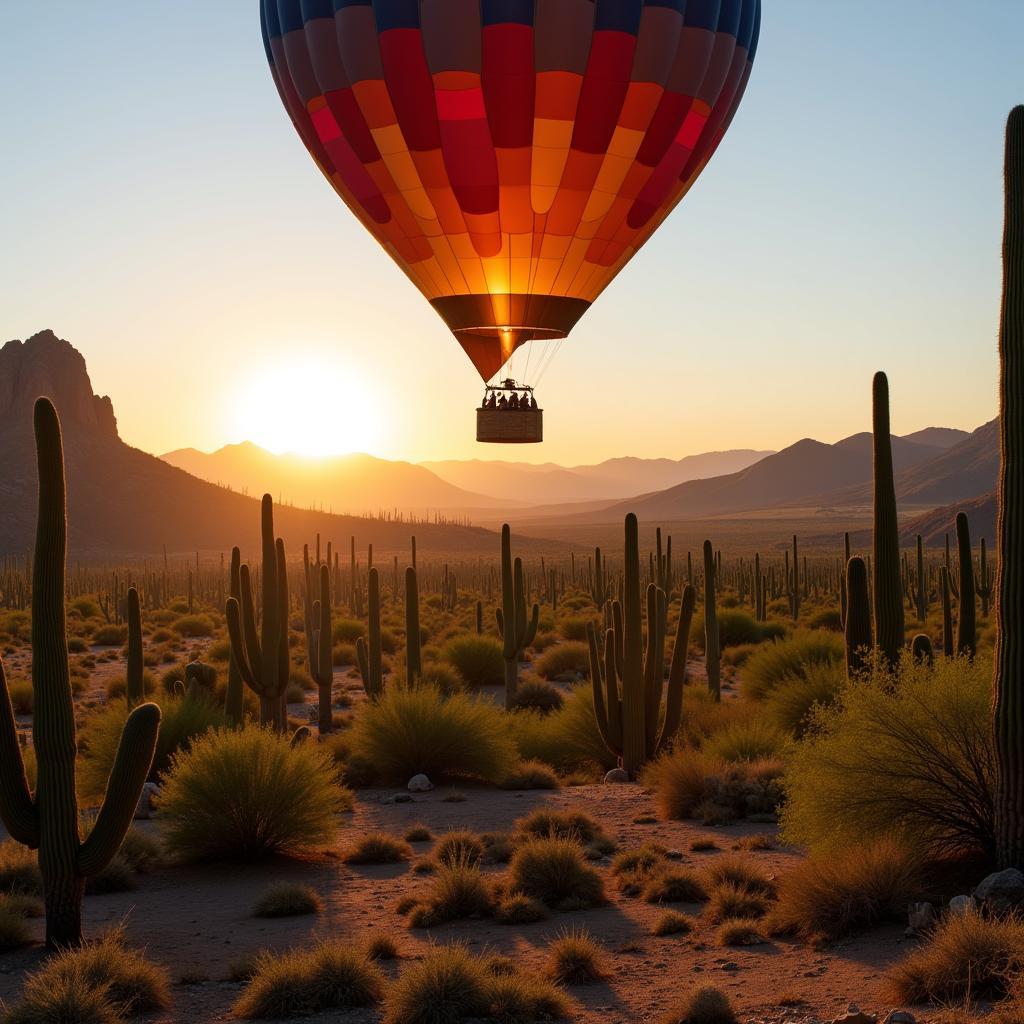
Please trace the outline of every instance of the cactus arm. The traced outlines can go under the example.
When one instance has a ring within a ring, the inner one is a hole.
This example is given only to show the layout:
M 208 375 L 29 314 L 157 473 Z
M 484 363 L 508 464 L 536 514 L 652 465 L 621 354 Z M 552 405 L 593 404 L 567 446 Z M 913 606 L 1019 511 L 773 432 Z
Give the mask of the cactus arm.
M 252 591 L 251 574 L 247 563 L 240 566 L 240 620 L 242 628 L 240 635 L 244 640 L 235 651 L 248 663 L 249 676 L 255 681 L 249 684 L 258 693 L 256 681 L 262 659 L 259 632 L 256 625 L 255 608 Z
M 316 651 L 318 696 L 320 706 L 318 727 L 321 734 L 332 731 L 333 725 L 333 713 L 332 709 L 333 693 L 333 656 L 329 570 L 327 564 L 321 564 L 319 578 L 320 590 L 319 613 L 315 644 Z
M 705 541 L 703 546 L 704 578 L 705 661 L 708 689 L 715 701 L 719 701 L 721 697 L 720 686 L 720 637 L 716 609 L 716 580 L 714 552 L 710 541 Z
M 504 616 L 501 608 L 495 608 L 495 620 L 498 633 L 504 639 Z
M 623 734 L 623 718 L 622 701 L 616 676 L 614 653 L 616 641 L 613 631 L 607 631 L 605 637 L 605 700 L 607 711 L 609 732 L 612 743 L 612 751 L 621 758 L 622 754 Z
M 261 699 L 268 700 L 279 696 L 272 682 L 277 678 L 280 662 L 280 624 L 279 620 L 280 598 L 278 587 L 278 559 L 274 533 L 272 501 L 270 494 L 265 494 L 262 499 L 261 514 L 262 560 L 262 612 L 259 655 L 257 661 L 254 650 L 250 650 L 250 656 L 254 661 L 253 669 L 261 685 L 260 693 Z
M 126 673 L 126 698 L 131 708 L 145 700 L 141 612 L 138 591 L 134 586 L 127 590 L 128 647 Z
M 692 585 L 685 585 L 682 592 L 680 610 L 669 673 L 668 685 L 665 704 L 665 714 L 660 737 L 653 752 L 658 754 L 679 730 L 682 720 L 689 640 L 696 599 L 696 591 Z
M 959 614 L 957 628 L 956 649 L 958 654 L 972 658 L 976 651 L 976 641 L 977 637 L 975 595 L 969 524 L 966 514 L 959 512 L 956 518 L 956 526 L 960 572 L 960 585 Z
M 642 618 L 638 526 L 636 516 L 631 513 L 626 516 L 623 594 L 623 618 L 624 624 L 622 690 L 623 710 L 623 768 L 633 777 L 640 771 L 646 758 L 646 727 L 644 697 L 643 627 Z
M 616 641 L 614 650 L 615 656 L 615 666 L 617 675 L 621 680 L 623 673 L 623 653 L 624 631 L 622 606 L 620 601 L 616 600 L 612 602 L 612 627 Z
M 88 878 L 103 870 L 117 853 L 132 822 L 138 802 L 151 767 L 160 725 L 160 709 L 156 704 L 148 703 L 139 706 L 129 715 L 122 732 L 103 803 L 93 828 L 78 850 L 77 867 L 80 874 Z
M 406 669 L 407 685 L 412 686 L 422 673 L 418 586 L 416 570 L 410 566 L 406 570 L 405 582 L 406 586 L 405 614 L 406 618 Z
M 368 695 L 373 696 L 371 692 L 372 686 L 370 675 L 369 663 L 367 654 L 365 638 L 361 636 L 356 639 L 356 649 L 357 663 L 360 675 Z
M 663 678 L 659 671 L 659 661 L 663 665 L 663 658 L 658 658 L 658 644 L 660 638 L 663 653 L 663 636 L 660 631 L 658 585 L 652 582 L 648 585 L 646 595 L 647 621 L 647 645 L 644 666 L 644 682 L 643 695 L 646 751 L 652 752 L 654 748 L 662 696 Z
M 260 694 L 260 689 L 247 656 L 242 634 L 241 614 L 239 602 L 232 596 L 226 603 L 225 610 L 232 660 L 245 684 L 255 693 Z
M 498 620 L 503 636 L 503 655 L 507 662 L 517 655 L 514 638 L 516 617 L 515 596 L 511 550 L 510 527 L 506 524 L 502 526 L 501 545 L 501 570 L 502 592 L 501 616 Z
M 380 610 L 379 573 L 378 568 L 371 568 L 368 573 L 368 605 L 369 615 L 367 645 L 368 663 L 374 689 L 378 694 L 382 692 L 382 666 Z
M 608 712 L 604 697 L 604 676 L 598 646 L 596 631 L 592 622 L 588 622 L 586 630 L 588 640 L 590 657 L 591 679 L 595 720 L 604 743 L 612 752 L 616 753 L 609 727 Z
M 535 603 L 532 608 L 531 617 L 529 623 L 526 628 L 521 647 L 526 648 L 532 645 L 536 637 L 539 625 L 539 615 L 540 611 L 539 604 Z
M 277 646 L 278 660 L 277 671 L 273 678 L 274 682 L 274 699 L 283 698 L 288 683 L 290 668 L 290 653 L 288 639 L 289 596 L 285 553 L 283 540 L 278 538 L 275 547 L 275 557 L 277 576 L 277 614 L 278 627 Z
M 847 677 L 854 678 L 867 666 L 866 651 L 871 651 L 873 644 L 870 599 L 869 594 L 867 566 L 862 558 L 855 556 L 848 561 L 846 576 L 847 598 L 847 614 L 845 626 Z
M 0 659 L 0 818 L 13 839 L 33 849 L 39 846 L 39 821 L 25 772 L 24 762 L 19 744 L 16 723 L 2 659 Z

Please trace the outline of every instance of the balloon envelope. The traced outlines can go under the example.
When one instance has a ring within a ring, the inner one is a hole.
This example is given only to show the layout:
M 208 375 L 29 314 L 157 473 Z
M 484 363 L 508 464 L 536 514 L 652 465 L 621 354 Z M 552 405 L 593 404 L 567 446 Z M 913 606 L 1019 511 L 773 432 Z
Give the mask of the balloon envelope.
M 276 85 L 300 137 L 338 194 L 429 300 L 487 381 L 527 339 L 563 337 L 693 185 L 720 143 L 746 88 L 757 46 L 762 0 L 260 0 L 264 41 Z

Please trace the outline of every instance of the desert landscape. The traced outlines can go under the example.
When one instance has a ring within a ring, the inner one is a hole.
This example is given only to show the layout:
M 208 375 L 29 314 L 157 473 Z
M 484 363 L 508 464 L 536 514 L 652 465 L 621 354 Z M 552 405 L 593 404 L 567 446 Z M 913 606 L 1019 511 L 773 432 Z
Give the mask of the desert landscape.
M 182 6 L 181 26 L 139 7 L 16 13 L 10 83 L 36 82 L 38 115 L 1 107 L 11 140 L 41 138 L 68 83 L 67 162 L 43 167 L 29 145 L 3 169 L 15 232 L 0 307 L 36 326 L 0 346 L 0 1023 L 105 1024 L 256 1020 L 388 1024 L 1010 1024 L 1024 1020 L 1024 106 L 980 117 L 988 153 L 952 146 L 938 180 L 973 181 L 925 225 L 936 185 L 918 174 L 941 107 L 1004 101 L 1000 61 L 1024 23 L 1012 5 L 992 0 L 983 29 L 895 10 L 881 40 L 878 3 L 848 14 L 749 0 L 727 2 L 259 0 L 262 49 L 232 3 Z M 430 331 L 403 303 L 417 289 L 449 332 L 449 357 L 426 356 Z M 850 158 L 891 146 L 895 200 Z M 795 79 L 806 94 L 814 148 L 785 120 Z M 152 70 L 142 97 L 111 82 L 115 52 L 125 68 Z M 296 198 L 309 155 L 329 187 L 307 207 Z M 947 70 L 969 48 L 971 97 L 954 97 Z M 365 228 L 414 288 L 352 240 Z M 576 369 L 545 375 L 567 338 Z M 970 272 L 929 275 L 960 248 Z M 665 220 L 685 198 L 692 238 Z M 25 210 L 45 207 L 38 255 Z M 868 39 L 877 65 L 866 83 L 856 74 Z M 835 75 L 806 89 L 818 62 Z M 331 223 L 338 198 L 354 217 Z

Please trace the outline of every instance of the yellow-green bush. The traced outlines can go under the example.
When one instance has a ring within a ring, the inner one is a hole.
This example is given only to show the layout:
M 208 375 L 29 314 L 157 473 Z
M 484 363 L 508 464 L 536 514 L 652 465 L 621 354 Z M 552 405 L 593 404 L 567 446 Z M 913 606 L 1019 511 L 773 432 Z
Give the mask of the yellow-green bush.
M 766 644 L 746 661 L 741 675 L 741 689 L 744 696 L 757 700 L 765 699 L 784 679 L 805 678 L 811 665 L 838 663 L 845 661 L 845 649 L 843 637 L 823 631 L 800 631 L 785 639 Z

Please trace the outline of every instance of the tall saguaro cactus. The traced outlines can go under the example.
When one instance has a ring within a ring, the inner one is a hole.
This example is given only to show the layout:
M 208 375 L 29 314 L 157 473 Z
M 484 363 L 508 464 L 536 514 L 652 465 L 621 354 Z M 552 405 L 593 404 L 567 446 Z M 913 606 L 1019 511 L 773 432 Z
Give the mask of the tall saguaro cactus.
M 968 519 L 965 513 L 961 512 L 956 515 L 956 526 L 960 580 L 956 647 L 958 655 L 971 658 L 975 655 L 977 634 L 976 617 L 976 600 L 970 536 Z
M 721 648 L 716 606 L 716 581 L 717 569 L 712 544 L 707 539 L 703 546 L 704 572 L 704 611 L 705 657 L 706 673 L 709 692 L 716 702 L 721 699 Z M 794 566 L 794 586 L 796 579 L 796 570 Z
M 874 554 L 872 562 L 874 577 L 873 595 L 875 640 L 882 654 L 890 666 L 896 666 L 905 641 L 905 626 L 898 525 L 891 445 L 888 382 L 885 374 L 880 372 L 875 375 L 873 385 L 874 513 Z
M 1024 868 L 1024 401 L 1024 106 L 1017 106 L 1010 115 L 1007 131 L 1005 174 L 1006 180 L 1006 205 L 1003 256 L 1003 293 L 1000 330 L 1000 413 L 1001 463 L 998 492 L 994 731 L 998 761 L 996 800 L 996 831 L 997 857 L 1001 867 Z
M 527 601 L 522 562 L 520 558 L 512 559 L 510 528 L 507 523 L 502 527 L 501 544 L 502 606 L 495 611 L 498 630 L 502 637 L 505 668 L 506 708 L 510 710 L 515 706 L 518 683 L 519 662 L 522 651 L 532 643 L 536 636 L 539 620 L 539 605 L 534 603 L 528 620 L 527 615 Z
M 422 674 L 421 638 L 420 629 L 418 583 L 416 569 L 410 565 L 406 570 L 405 587 L 406 651 L 406 669 L 407 685 L 413 687 Z
M 126 696 L 130 707 L 141 703 L 145 700 L 144 683 L 144 656 L 142 638 L 141 611 L 138 589 L 132 587 L 126 592 L 128 631 L 126 678 Z
M 846 574 L 846 612 L 845 633 L 847 673 L 851 680 L 867 667 L 873 643 L 867 568 L 864 560 L 857 555 L 848 560 Z
M 81 840 L 75 776 L 76 734 L 67 647 L 64 599 L 66 564 L 66 499 L 61 431 L 57 413 L 49 400 L 41 398 L 36 401 L 34 417 L 39 483 L 39 496 L 32 593 L 32 675 L 34 698 L 33 739 L 37 763 L 37 786 L 33 794 L 28 784 L 7 683 L 0 661 L 0 816 L 12 838 L 39 852 L 46 916 L 46 943 L 53 948 L 81 943 L 81 907 L 85 879 L 102 871 L 117 853 L 130 825 L 152 761 L 160 723 L 160 709 L 153 703 L 142 703 L 129 714 L 123 729 L 101 809 L 88 838 Z
M 372 700 L 377 700 L 384 693 L 381 642 L 380 607 L 379 572 L 377 568 L 371 568 L 368 573 L 368 630 L 366 638 L 358 637 L 356 647 L 357 661 L 366 694 Z
M 240 566 L 240 600 L 230 596 L 225 609 L 232 655 L 245 682 L 260 699 L 260 721 L 282 731 L 287 723 L 283 701 L 289 677 L 288 616 L 289 605 L 285 556 L 283 541 L 274 537 L 273 509 L 271 495 L 264 494 L 261 509 L 262 565 L 261 569 L 262 597 L 261 621 L 258 630 L 248 565 Z
M 333 730 L 333 663 L 330 576 L 328 564 L 320 564 L 318 575 L 319 596 L 314 600 L 311 610 L 313 624 L 309 657 L 310 674 L 318 689 L 318 731 L 321 736 L 326 735 Z
M 659 752 L 678 729 L 681 721 L 688 643 L 695 602 L 695 589 L 689 585 L 683 587 L 680 611 L 662 716 L 664 680 L 664 630 L 666 595 L 654 582 L 647 587 L 647 636 L 644 640 L 641 601 L 638 524 L 634 514 L 625 519 L 625 550 L 622 606 L 614 602 L 614 626 L 605 631 L 603 658 L 594 624 L 587 624 L 595 716 L 603 740 L 632 778 L 637 775 L 645 763 Z
M 244 713 L 244 682 L 233 649 L 229 652 L 228 672 L 225 705 L 226 718 L 230 726 L 237 727 L 243 725 Z M 237 546 L 232 549 L 229 572 L 229 597 L 240 603 L 241 597 L 240 569 L 241 571 L 240 550 Z

